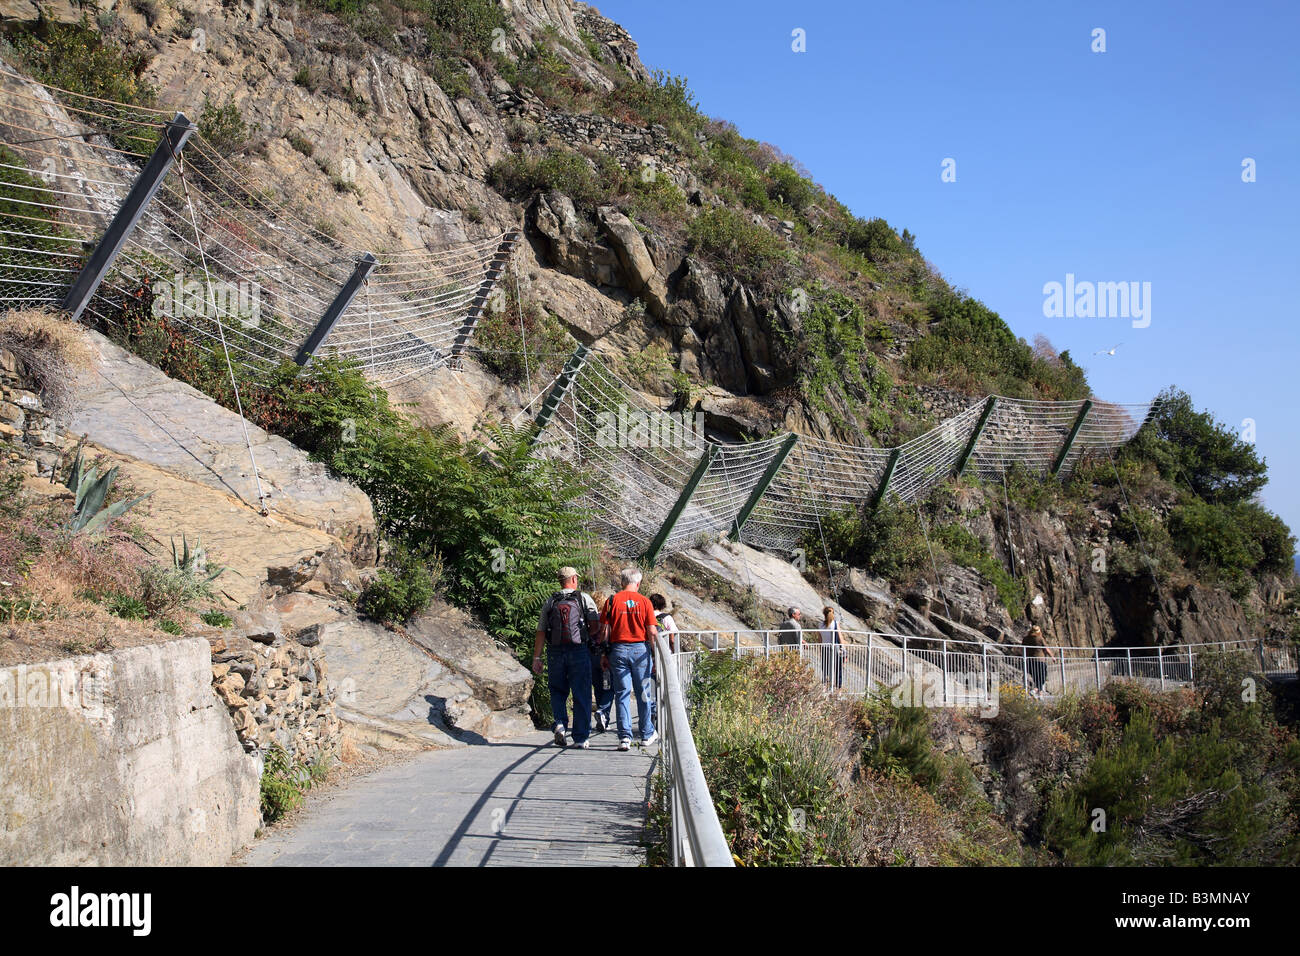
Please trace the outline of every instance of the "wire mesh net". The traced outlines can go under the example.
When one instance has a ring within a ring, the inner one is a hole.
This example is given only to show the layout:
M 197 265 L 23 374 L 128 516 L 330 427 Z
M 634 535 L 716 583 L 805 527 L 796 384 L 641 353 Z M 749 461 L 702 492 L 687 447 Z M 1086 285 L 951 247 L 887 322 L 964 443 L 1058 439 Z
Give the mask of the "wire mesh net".
M 364 252 L 332 237 L 327 223 L 310 224 L 307 214 L 275 199 L 265 184 L 250 179 L 199 134 L 190 137 L 85 307 L 84 316 L 105 328 L 134 329 L 157 322 L 200 340 L 218 341 L 222 331 L 232 360 L 255 372 L 294 359 L 357 269 Z M 159 143 L 173 114 L 94 99 L 33 82 L 0 66 L 0 307 L 59 307 Z M 376 252 L 377 265 L 333 326 L 318 355 L 332 354 L 356 363 L 383 384 L 445 364 L 461 353 L 519 236 L 509 231 L 434 249 L 403 248 Z
M 594 488 L 581 503 L 594 514 L 599 533 L 623 556 L 640 556 L 649 550 L 706 456 L 711 456 L 695 488 L 664 538 L 661 555 L 699 546 L 732 532 L 743 507 L 771 477 L 739 535 L 745 543 L 772 550 L 793 551 L 828 515 L 864 505 L 877 497 L 895 452 L 898 457 L 884 494 L 904 504 L 920 501 L 953 474 L 969 448 L 967 471 L 983 479 L 998 478 L 1014 463 L 1042 476 L 1049 475 L 1084 407 L 1084 401 L 1046 402 L 999 397 L 972 447 L 986 403 L 978 402 L 897 449 L 857 446 L 802 435 L 773 475 L 771 469 L 787 436 L 777 435 L 745 444 L 724 444 L 705 437 L 701 425 L 653 408 L 598 358 L 588 353 L 570 381 L 561 373 L 533 404 L 546 395 L 559 397 L 554 413 L 538 437 L 538 453 L 566 457 L 595 475 Z M 1110 451 L 1132 438 L 1154 409 L 1154 404 L 1118 405 L 1093 400 L 1059 471 L 1065 475 L 1088 450 Z

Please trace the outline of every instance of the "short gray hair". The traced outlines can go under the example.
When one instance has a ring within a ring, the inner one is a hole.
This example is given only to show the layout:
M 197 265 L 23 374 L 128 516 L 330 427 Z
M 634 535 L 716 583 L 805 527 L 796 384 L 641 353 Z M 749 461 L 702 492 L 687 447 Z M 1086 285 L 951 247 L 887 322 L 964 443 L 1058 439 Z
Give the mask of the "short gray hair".
M 634 567 L 629 567 L 620 571 L 620 578 L 621 584 L 624 588 L 639 584 L 642 580 L 642 572 L 638 569 Z
M 796 613 L 800 613 L 800 608 L 791 606 L 793 607 L 789 607 L 787 612 L 789 617 L 792 618 L 794 617 Z

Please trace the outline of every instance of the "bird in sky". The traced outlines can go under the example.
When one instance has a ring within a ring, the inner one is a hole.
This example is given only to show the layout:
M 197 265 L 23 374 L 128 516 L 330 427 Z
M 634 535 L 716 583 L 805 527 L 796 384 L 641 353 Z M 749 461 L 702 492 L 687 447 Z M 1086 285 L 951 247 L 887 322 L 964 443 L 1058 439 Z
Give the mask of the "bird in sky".
M 1100 350 L 1093 353 L 1094 355 L 1107 355 L 1114 356 L 1117 349 L 1124 343 L 1119 343 L 1107 350 Z

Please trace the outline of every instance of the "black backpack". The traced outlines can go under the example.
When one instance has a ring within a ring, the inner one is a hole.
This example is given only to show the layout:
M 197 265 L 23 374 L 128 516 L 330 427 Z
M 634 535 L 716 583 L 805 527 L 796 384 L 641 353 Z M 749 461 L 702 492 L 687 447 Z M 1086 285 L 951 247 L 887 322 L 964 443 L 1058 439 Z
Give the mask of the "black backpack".
M 588 643 L 590 639 L 587 607 L 580 589 L 569 592 L 556 592 L 550 600 L 547 620 L 548 626 L 547 642 L 550 646 L 577 645 Z

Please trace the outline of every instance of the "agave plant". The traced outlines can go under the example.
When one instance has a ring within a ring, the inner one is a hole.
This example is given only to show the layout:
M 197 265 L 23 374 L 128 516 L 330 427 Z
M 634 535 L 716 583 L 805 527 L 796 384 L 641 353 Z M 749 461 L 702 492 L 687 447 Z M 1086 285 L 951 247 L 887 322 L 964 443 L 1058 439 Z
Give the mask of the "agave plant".
M 206 552 L 201 545 L 201 539 L 198 535 L 192 549 L 184 533 L 182 533 L 182 549 L 177 549 L 174 539 L 170 542 L 174 568 L 191 576 L 203 578 L 203 583 L 210 583 L 227 570 L 225 566 L 218 567 L 214 570 L 209 569 Z
M 116 478 L 118 471 L 116 465 L 101 476 L 94 465 L 86 467 L 83 461 L 82 452 L 79 448 L 72 464 L 70 476 L 67 483 L 74 493 L 74 511 L 66 527 L 74 533 L 92 535 L 102 530 L 109 520 L 119 516 L 138 504 L 149 496 L 151 492 L 133 499 L 119 501 L 105 508 L 104 502 Z

